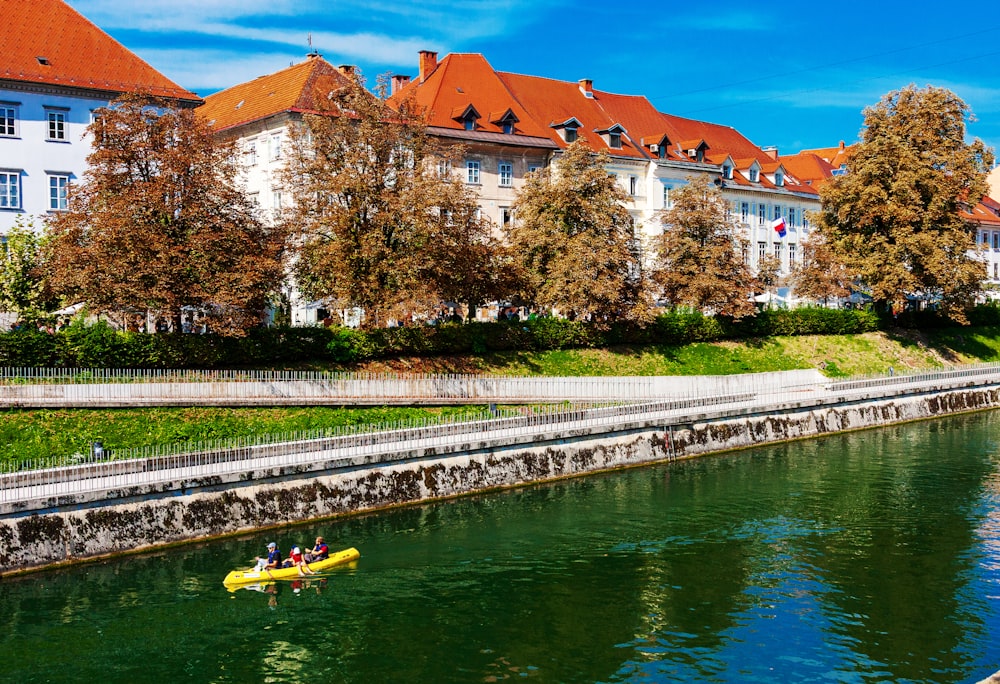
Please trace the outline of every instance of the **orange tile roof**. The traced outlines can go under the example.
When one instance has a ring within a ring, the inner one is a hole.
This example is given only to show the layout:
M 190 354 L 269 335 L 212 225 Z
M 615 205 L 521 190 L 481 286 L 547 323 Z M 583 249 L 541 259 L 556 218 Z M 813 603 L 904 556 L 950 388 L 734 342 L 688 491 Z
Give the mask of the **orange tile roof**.
M 782 156 L 781 160 L 787 172 L 800 182 L 814 187 L 818 187 L 833 177 L 834 167 L 827 161 L 821 157 L 812 153 L 801 152 L 794 155 Z
M 314 98 L 317 93 L 322 94 L 344 87 L 348 84 L 347 78 L 340 71 L 318 56 L 313 56 L 305 61 L 282 70 L 224 90 L 206 97 L 204 105 L 198 108 L 197 113 L 219 131 L 269 117 L 284 112 L 301 112 L 318 111 Z
M 842 164 L 846 164 L 849 160 L 854 150 L 855 145 L 845 145 L 844 141 L 840 141 L 839 146 L 835 147 L 804 150 L 800 151 L 799 154 L 813 154 L 817 156 L 831 164 L 833 168 L 840 168 Z
M 538 123 L 521 105 L 482 55 L 457 53 L 445 57 L 422 83 L 416 78 L 391 98 L 391 102 L 397 104 L 407 98 L 413 98 L 416 104 L 426 110 L 429 126 L 464 130 L 463 122 L 455 118 L 471 106 L 479 113 L 489 114 L 479 119 L 475 131 L 487 133 L 503 133 L 502 125 L 492 116 L 497 113 L 502 116 L 509 109 L 517 120 L 513 127 L 515 134 L 549 139 L 552 131 Z
M 198 96 L 180 87 L 112 38 L 62 0 L 0 0 L 0 42 L 3 52 L 0 80 L 88 89 L 111 93 L 113 97 L 126 92 L 147 92 L 153 95 L 193 102 L 199 101 Z

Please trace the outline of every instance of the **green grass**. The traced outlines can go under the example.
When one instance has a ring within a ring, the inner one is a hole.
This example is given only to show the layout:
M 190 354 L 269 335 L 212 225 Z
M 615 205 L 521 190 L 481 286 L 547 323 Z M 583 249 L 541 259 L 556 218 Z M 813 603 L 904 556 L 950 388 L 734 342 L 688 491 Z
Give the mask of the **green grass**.
M 307 408 L 178 408 L 79 410 L 0 410 L 0 463 L 57 457 L 88 453 L 91 442 L 100 441 L 108 449 L 124 449 L 144 446 L 202 442 L 239 437 L 259 436 L 319 430 L 348 425 L 374 425 L 398 421 L 405 421 L 463 412 L 465 408 L 380 408 L 358 409 L 311 407 Z
M 891 367 L 898 371 L 927 369 L 949 364 L 1000 360 L 1000 327 L 984 328 L 960 328 L 922 333 L 873 333 L 839 336 L 778 337 L 764 340 L 590 350 L 502 353 L 476 357 L 412 358 L 370 363 L 356 369 L 373 371 L 464 372 L 559 376 L 642 375 L 709 375 L 811 368 L 821 368 L 830 377 L 885 373 Z M 0 411 L 0 462 L 65 456 L 88 450 L 92 441 L 102 441 L 107 448 L 125 448 L 306 431 L 345 425 L 374 424 L 438 415 L 462 409 L 394 408 L 350 409 L 320 408 L 221 408 Z M 314 369 L 324 368 L 321 364 L 309 364 Z

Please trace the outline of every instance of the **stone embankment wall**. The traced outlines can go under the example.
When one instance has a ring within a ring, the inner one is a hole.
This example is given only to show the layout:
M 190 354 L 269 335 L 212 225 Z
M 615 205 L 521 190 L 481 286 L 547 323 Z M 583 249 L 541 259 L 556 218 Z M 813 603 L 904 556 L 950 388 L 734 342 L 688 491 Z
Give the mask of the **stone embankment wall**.
M 507 443 L 471 440 L 446 452 L 429 450 L 400 453 L 388 459 L 371 459 L 246 472 L 227 480 L 217 477 L 183 483 L 182 488 L 133 488 L 116 492 L 113 501 L 63 497 L 34 512 L 7 509 L 0 513 L 0 567 L 7 571 L 29 569 L 162 545 L 225 535 L 318 518 L 361 512 L 423 501 L 790 440 L 1000 406 L 1000 386 L 929 390 L 904 396 L 842 398 L 835 402 L 787 402 L 762 409 L 698 412 L 669 423 L 639 420 L 618 426 L 613 431 L 581 429 L 536 434 L 529 443 Z

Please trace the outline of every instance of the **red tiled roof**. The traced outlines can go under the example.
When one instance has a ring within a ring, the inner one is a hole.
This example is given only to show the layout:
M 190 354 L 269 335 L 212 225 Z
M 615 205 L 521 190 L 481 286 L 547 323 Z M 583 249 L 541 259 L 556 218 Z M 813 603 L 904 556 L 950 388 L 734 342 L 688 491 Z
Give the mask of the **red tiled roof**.
M 79 88 L 108 92 L 116 95 L 127 92 L 147 92 L 153 95 L 193 102 L 199 101 L 198 96 L 178 86 L 85 18 L 62 0 L 0 0 L 0 42 L 3 52 L 0 80 Z
M 429 126 L 456 129 L 465 129 L 463 123 L 455 119 L 456 111 L 460 113 L 470 106 L 474 107 L 477 113 L 488 112 L 490 116 L 478 119 L 475 131 L 487 133 L 502 133 L 503 129 L 498 119 L 493 119 L 493 113 L 503 114 L 509 109 L 517 120 L 514 126 L 514 134 L 544 138 L 550 138 L 552 131 L 535 121 L 518 101 L 482 55 L 457 53 L 446 56 L 422 83 L 416 78 L 390 99 L 395 104 L 412 97 L 417 105 L 427 112 Z
M 842 140 L 838 147 L 820 148 L 800 151 L 799 155 L 813 154 L 828 162 L 834 168 L 840 168 L 842 164 L 846 164 L 853 152 L 854 145 L 846 145 Z
M 782 156 L 781 160 L 787 172 L 801 183 L 814 187 L 818 187 L 833 177 L 834 167 L 824 159 L 814 153 L 801 152 L 794 155 Z
M 320 57 L 316 56 L 282 70 L 227 89 L 206 97 L 204 105 L 196 111 L 217 130 L 222 130 L 262 119 L 284 112 L 300 112 L 317 111 L 321 109 L 314 100 L 317 94 L 321 95 L 343 87 L 349 83 L 346 76 Z

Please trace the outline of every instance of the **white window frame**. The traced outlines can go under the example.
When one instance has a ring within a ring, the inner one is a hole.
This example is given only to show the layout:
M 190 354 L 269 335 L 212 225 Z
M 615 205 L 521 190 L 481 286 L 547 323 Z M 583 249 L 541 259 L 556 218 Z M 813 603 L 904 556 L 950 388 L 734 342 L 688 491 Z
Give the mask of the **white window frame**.
M 509 162 L 499 162 L 498 166 L 499 186 L 504 187 L 512 187 L 513 183 L 513 163 Z
M 281 159 L 282 151 L 282 138 L 281 134 L 273 134 L 268 138 L 269 150 L 269 161 L 276 161 Z
M 741 202 L 740 206 L 741 216 L 741 220 L 745 223 L 749 223 L 750 207 L 750 202 Z
M 257 139 L 249 139 L 246 144 L 245 151 L 246 165 L 249 167 L 256 167 L 258 163 Z
M 755 168 L 751 168 L 749 171 L 749 178 L 750 182 L 755 183 L 759 182 L 759 170 Z
M 787 211 L 788 211 L 788 223 L 789 227 L 794 229 L 796 225 L 796 208 L 790 206 Z
M 629 194 L 634 197 L 638 195 L 638 177 L 635 175 L 629 175 Z
M 13 170 L 0 170 L 0 209 L 21 209 L 21 198 L 20 187 L 21 171 Z
M 481 162 L 477 160 L 466 160 L 466 183 L 470 185 L 481 185 Z
M 18 137 L 19 122 L 18 113 L 18 105 L 14 103 L 4 102 L 0 102 L 0 137 L 4 137 L 13 138 Z
M 70 175 L 65 173 L 48 173 L 49 187 L 49 194 L 48 207 L 50 211 L 66 211 L 68 208 L 67 195 L 68 186 L 70 181 Z
M 49 108 L 45 108 L 46 118 L 46 141 L 65 142 L 68 140 L 67 131 L 68 126 L 67 115 L 67 110 L 63 109 Z
M 789 268 L 790 270 L 795 266 L 797 248 L 795 243 L 788 243 L 788 256 Z
M 672 208 L 672 200 L 670 196 L 672 188 L 673 187 L 664 183 L 663 188 L 663 205 L 666 210 Z
M 766 255 L 766 241 L 758 241 L 758 264 Z
M 763 204 L 758 204 L 758 225 L 765 225 L 767 221 L 767 205 L 762 203 Z

